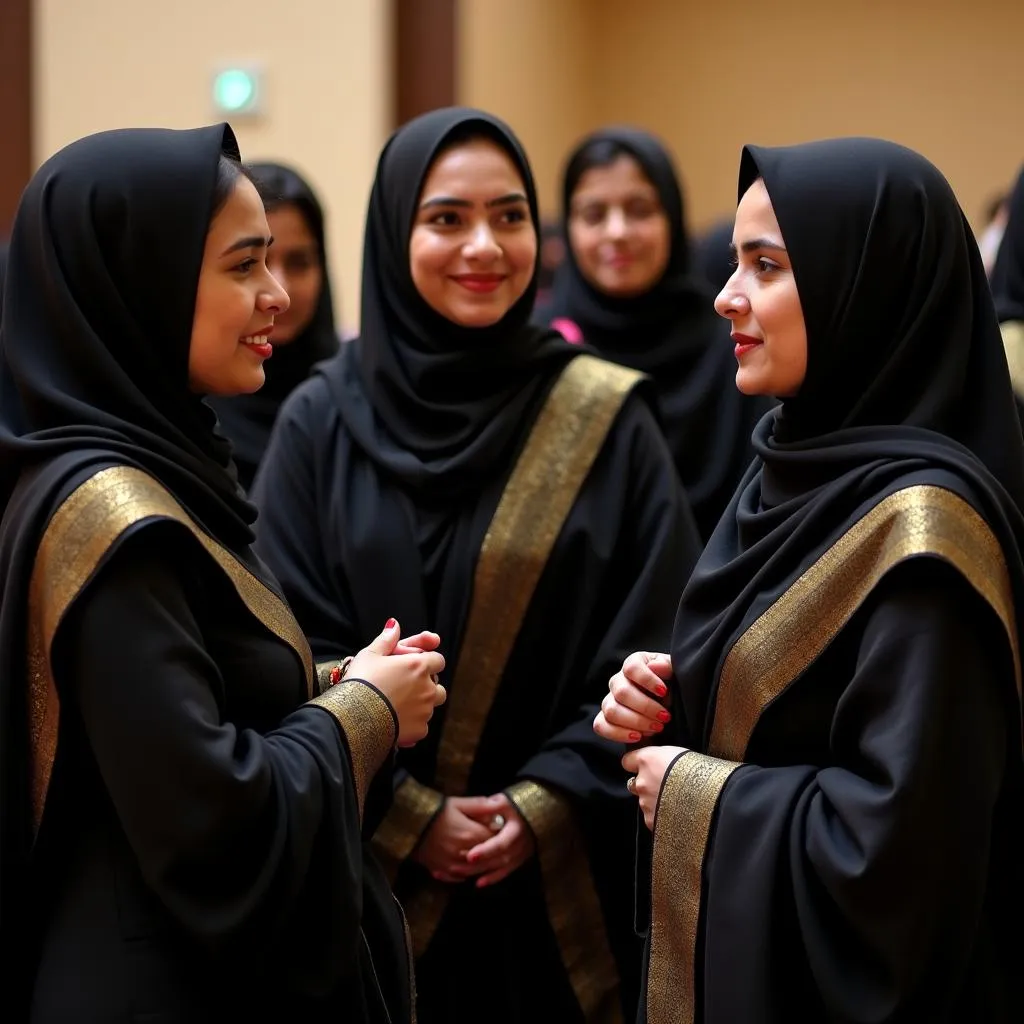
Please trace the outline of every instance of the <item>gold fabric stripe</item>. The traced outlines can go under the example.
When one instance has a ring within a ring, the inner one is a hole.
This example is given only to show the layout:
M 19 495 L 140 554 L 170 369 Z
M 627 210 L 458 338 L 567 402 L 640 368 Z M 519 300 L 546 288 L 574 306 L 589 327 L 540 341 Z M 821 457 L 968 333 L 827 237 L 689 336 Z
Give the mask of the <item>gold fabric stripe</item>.
M 407 776 L 395 792 L 393 804 L 388 814 L 373 836 L 372 844 L 393 886 L 402 863 L 412 854 L 421 837 L 444 803 L 444 795 Z
M 607 939 L 607 931 L 591 870 L 585 842 L 576 825 L 569 801 L 536 782 L 524 779 L 505 791 L 535 836 L 549 917 L 566 971 L 586 1021 L 622 1024 L 617 967 Z
M 464 794 L 481 735 L 507 663 L 538 582 L 563 525 L 625 399 L 643 375 L 584 354 L 571 360 L 548 396 L 508 482 L 481 547 L 473 586 L 473 599 L 444 720 L 434 781 L 444 794 Z
M 696 950 L 702 900 L 703 867 L 712 818 L 725 782 L 740 765 L 688 751 L 674 761 L 662 786 L 656 814 L 652 866 L 652 905 L 650 949 L 647 984 L 647 1024 L 691 1024 L 695 1019 Z
M 942 558 L 959 571 L 996 613 L 1005 628 L 1013 657 L 1018 695 L 1021 691 L 1021 671 L 1012 586 L 1000 544 L 986 523 L 968 503 L 948 490 L 932 485 L 918 485 L 894 492 L 869 511 L 787 589 L 738 639 L 722 665 L 708 752 L 732 760 L 742 760 L 749 740 L 762 713 L 827 647 L 882 578 L 899 563 L 914 556 L 928 555 Z
M 535 589 L 560 531 L 627 395 L 644 375 L 588 355 L 579 355 L 568 364 L 546 400 L 508 482 L 481 547 L 474 580 L 473 599 L 444 720 L 434 784 L 445 795 L 464 795 L 483 729 Z M 417 957 L 423 954 L 443 915 L 449 889 L 429 880 L 405 903 Z
M 288 607 L 243 565 L 202 530 L 163 486 L 139 469 L 117 465 L 96 473 L 68 496 L 52 516 L 39 544 L 29 588 L 28 671 L 33 820 L 36 831 L 41 821 L 58 741 L 59 703 L 52 675 L 51 652 L 53 640 L 65 613 L 93 575 L 111 546 L 133 525 L 147 519 L 171 519 L 187 528 L 228 577 L 246 608 L 272 632 L 296 651 L 304 668 L 309 696 L 313 691 L 313 661 L 306 639 Z
M 397 738 L 397 730 L 393 713 L 384 698 L 369 685 L 359 679 L 336 684 L 309 702 L 328 711 L 337 721 L 345 735 L 348 745 L 361 820 L 363 814 L 366 797 L 373 779 L 394 748 Z
M 1019 399 L 1024 400 L 1024 322 L 1018 321 L 1009 321 L 1001 324 L 1001 333 L 1012 385 L 1015 393 Z

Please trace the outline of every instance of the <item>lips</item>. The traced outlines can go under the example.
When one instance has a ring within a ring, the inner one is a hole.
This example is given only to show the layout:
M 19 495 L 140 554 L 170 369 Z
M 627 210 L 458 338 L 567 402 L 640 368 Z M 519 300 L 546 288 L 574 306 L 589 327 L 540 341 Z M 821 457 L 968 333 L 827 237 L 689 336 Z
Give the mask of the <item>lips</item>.
M 735 345 L 735 354 L 737 358 L 763 344 L 763 340 L 736 332 L 732 332 L 731 337 Z
M 467 290 L 478 293 L 486 293 L 495 291 L 505 280 L 505 276 L 498 274 L 472 274 L 468 275 L 453 275 L 452 279 Z

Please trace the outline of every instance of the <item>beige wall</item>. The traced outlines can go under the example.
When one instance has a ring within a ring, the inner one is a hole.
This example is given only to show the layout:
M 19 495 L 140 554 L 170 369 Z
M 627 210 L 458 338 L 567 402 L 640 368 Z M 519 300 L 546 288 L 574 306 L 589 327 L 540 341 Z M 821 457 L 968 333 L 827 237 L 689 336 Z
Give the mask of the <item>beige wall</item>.
M 538 186 L 542 208 L 550 212 L 557 208 L 557 184 L 567 143 L 585 131 L 592 122 L 592 87 L 597 26 L 592 15 L 593 0 L 459 0 L 457 26 L 458 67 L 456 76 L 459 102 L 485 109 L 505 119 L 514 128 L 529 153 Z
M 526 13 L 500 0 L 462 0 L 463 99 L 507 110 L 535 158 L 548 198 L 553 195 L 549 172 L 581 130 L 612 121 L 633 121 L 660 133 L 674 150 L 687 188 L 691 225 L 698 229 L 734 207 L 737 160 L 743 142 L 777 144 L 844 134 L 882 135 L 921 150 L 947 174 L 973 222 L 990 193 L 1007 185 L 1024 159 L 1024 4 L 1019 0 L 868 0 L 858 4 L 792 0 L 765 5 L 716 4 L 706 0 L 568 0 L 575 30 L 554 38 L 550 25 L 568 14 L 539 13 L 546 8 L 563 8 L 561 0 L 525 4 Z M 573 81 L 570 99 L 552 94 L 547 87 L 568 73 Z M 535 33 L 532 45 L 519 37 L 528 28 Z
M 234 124 L 244 159 L 286 159 L 308 175 L 325 204 L 328 220 L 329 257 L 344 324 L 356 324 L 363 220 L 377 155 L 390 127 L 389 6 L 382 0 L 187 0 L 35 0 L 35 138 L 37 163 L 71 140 L 105 128 L 135 126 L 190 127 L 217 121 L 209 94 L 212 70 L 223 63 L 258 62 L 265 68 L 266 114 L 252 123 L 239 119 Z

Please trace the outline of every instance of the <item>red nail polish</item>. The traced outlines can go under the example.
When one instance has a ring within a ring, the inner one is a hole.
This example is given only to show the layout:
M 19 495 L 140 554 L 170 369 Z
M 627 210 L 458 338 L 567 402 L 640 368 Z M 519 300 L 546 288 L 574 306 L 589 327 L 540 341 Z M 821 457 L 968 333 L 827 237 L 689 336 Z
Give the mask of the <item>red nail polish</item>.
M 396 624 L 396 619 L 392 617 L 387 620 L 385 627 L 386 630 L 392 629 Z
M 666 686 L 662 684 L 656 688 L 656 693 L 660 696 L 665 696 L 668 691 Z
M 641 734 L 638 732 L 629 732 L 629 740 L 634 742 L 641 740 Z
M 661 722 L 666 723 L 671 720 L 671 715 L 667 710 L 659 711 L 657 717 Z
M 657 732 L 661 732 L 664 728 L 663 724 L 659 722 L 652 722 L 651 727 L 652 731 Z

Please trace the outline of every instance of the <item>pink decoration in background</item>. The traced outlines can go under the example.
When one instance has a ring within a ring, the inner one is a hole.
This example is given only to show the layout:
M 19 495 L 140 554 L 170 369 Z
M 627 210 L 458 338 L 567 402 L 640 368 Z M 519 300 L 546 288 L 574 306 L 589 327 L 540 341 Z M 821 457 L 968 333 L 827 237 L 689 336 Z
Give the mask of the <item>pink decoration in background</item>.
M 560 332 L 568 343 L 577 345 L 582 344 L 584 340 L 582 331 L 576 323 L 567 318 L 556 318 L 551 323 L 551 327 Z

